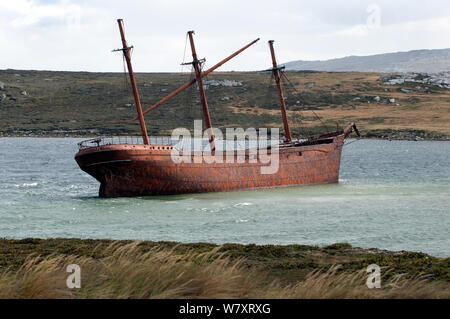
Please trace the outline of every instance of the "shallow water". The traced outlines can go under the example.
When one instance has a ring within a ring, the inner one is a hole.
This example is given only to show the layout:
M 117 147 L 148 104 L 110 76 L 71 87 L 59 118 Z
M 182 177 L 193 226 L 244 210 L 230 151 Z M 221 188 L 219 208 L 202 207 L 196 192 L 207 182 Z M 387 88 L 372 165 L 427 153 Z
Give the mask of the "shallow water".
M 74 159 L 79 138 L 0 138 L 0 236 L 8 238 L 41 237 L 65 237 L 164 240 L 191 242 L 278 244 L 294 243 L 320 245 L 342 242 L 365 248 L 374 247 L 382 249 L 420 251 L 437 256 L 450 257 L 450 142 L 430 142 L 361 140 L 344 146 L 339 184 L 232 192 L 133 198 L 101 199 L 97 197 L 99 183 L 79 169 Z

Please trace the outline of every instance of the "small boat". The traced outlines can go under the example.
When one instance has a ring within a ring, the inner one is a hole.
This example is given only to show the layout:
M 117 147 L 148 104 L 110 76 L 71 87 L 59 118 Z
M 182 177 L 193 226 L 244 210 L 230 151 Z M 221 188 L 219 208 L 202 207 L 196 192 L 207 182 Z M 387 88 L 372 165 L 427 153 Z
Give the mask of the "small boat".
M 207 70 L 201 71 L 202 60 L 198 60 L 193 37 L 194 31 L 188 31 L 193 60 L 192 64 L 196 77 L 144 111 L 142 109 L 130 58 L 130 51 L 132 47 L 128 46 L 124 35 L 123 22 L 119 18 L 118 23 L 123 47 L 119 50 L 123 52 L 127 65 L 137 111 L 135 120 L 139 120 L 142 138 L 142 143 L 122 139 L 98 138 L 87 140 L 79 143 L 79 150 L 75 156 L 76 161 L 81 169 L 100 182 L 99 197 L 139 196 L 212 192 L 307 185 L 338 182 L 342 149 L 346 138 L 354 131 L 359 135 L 355 124 L 351 123 L 344 129 L 303 140 L 294 140 L 291 135 L 281 81 L 283 67 L 278 67 L 272 41 L 268 41 L 273 65 L 270 70 L 275 79 L 283 122 L 284 140 L 273 143 L 268 143 L 263 147 L 226 150 L 216 149 L 216 141 L 209 113 L 208 105 L 202 78 L 258 41 L 258 38 Z M 209 151 L 195 149 L 190 151 L 179 150 L 171 138 L 148 138 L 144 115 L 195 83 L 198 87 L 209 144 Z M 226 154 L 226 159 L 218 160 L 218 155 Z M 268 160 L 268 158 L 276 161 L 276 165 Z

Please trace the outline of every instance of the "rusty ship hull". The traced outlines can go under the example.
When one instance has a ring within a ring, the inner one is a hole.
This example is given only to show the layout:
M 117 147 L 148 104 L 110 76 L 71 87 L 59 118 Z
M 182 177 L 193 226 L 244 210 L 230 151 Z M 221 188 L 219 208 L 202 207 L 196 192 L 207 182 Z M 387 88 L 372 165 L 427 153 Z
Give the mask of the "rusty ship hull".
M 302 143 L 286 146 L 280 145 L 278 152 L 279 163 L 278 170 L 272 174 L 261 174 L 261 167 L 268 166 L 257 157 L 253 161 L 249 160 L 252 156 L 249 150 L 245 151 L 245 160 L 237 161 L 237 155 L 234 151 L 234 161 L 230 163 L 206 163 L 209 159 L 205 159 L 200 163 L 195 163 L 195 151 L 192 155 L 194 160 L 190 163 L 177 163 L 172 160 L 171 156 L 172 146 L 163 145 L 123 144 L 95 146 L 83 149 L 76 154 L 75 159 L 82 170 L 88 173 L 100 182 L 99 197 L 110 197 L 160 195 L 211 192 L 280 187 L 338 182 L 342 149 L 345 139 L 349 132 L 342 131 L 329 135 L 335 135 L 310 142 Z

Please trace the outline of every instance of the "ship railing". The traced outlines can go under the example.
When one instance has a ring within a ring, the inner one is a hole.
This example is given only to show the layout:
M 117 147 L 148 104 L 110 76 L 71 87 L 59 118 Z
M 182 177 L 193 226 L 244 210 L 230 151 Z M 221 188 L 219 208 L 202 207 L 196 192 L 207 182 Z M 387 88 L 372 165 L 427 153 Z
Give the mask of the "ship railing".
M 209 146 L 209 142 L 208 139 L 174 139 L 169 136 L 150 136 L 149 139 L 150 144 L 157 145 L 171 145 L 175 148 L 181 151 L 208 150 Z M 273 141 L 269 140 L 237 140 L 233 141 L 223 140 L 215 140 L 216 150 L 234 150 L 259 149 L 263 149 L 276 144 L 282 145 L 283 141 Z M 110 145 L 127 144 L 135 145 L 138 144 L 143 144 L 143 139 L 139 136 L 115 136 L 113 137 L 102 137 L 85 140 L 78 143 L 79 149 L 80 150 L 92 147 L 97 147 Z
M 221 151 L 235 151 L 239 150 L 260 149 L 264 149 L 273 145 L 283 143 L 280 141 L 274 141 L 270 140 L 215 140 L 215 144 L 216 150 Z M 208 139 L 180 139 L 178 140 L 173 140 L 173 147 L 178 150 L 183 152 L 188 151 L 210 150 L 210 145 Z
M 94 138 L 82 141 L 78 143 L 79 149 L 80 150 L 92 147 L 98 147 L 102 146 L 111 145 L 127 144 L 132 145 L 143 144 L 143 139 L 139 136 L 116 136 L 112 137 L 104 137 Z M 150 136 L 149 138 L 150 144 L 161 145 L 172 145 L 177 141 L 173 141 L 170 136 Z

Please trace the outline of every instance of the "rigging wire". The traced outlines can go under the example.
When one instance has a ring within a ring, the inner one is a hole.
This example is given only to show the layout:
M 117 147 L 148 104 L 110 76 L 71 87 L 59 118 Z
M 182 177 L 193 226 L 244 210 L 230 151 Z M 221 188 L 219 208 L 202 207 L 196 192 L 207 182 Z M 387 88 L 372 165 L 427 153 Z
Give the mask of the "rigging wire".
M 124 77 L 124 89 L 129 89 L 130 87 L 130 85 L 128 81 L 127 72 L 126 60 L 125 55 L 125 51 L 121 50 L 122 54 L 123 65 Z M 122 24 L 124 32 L 125 32 L 125 23 L 126 22 L 122 21 Z M 131 57 L 131 52 L 130 55 Z
M 349 142 L 344 142 L 344 143 L 343 147 L 347 146 L 351 144 L 360 140 L 361 138 L 362 137 L 358 137 L 354 140 Z
M 124 88 L 127 89 L 129 88 L 129 84 L 127 74 L 127 72 L 126 59 L 124 54 L 122 54 L 123 66 L 124 83 Z
M 193 111 L 194 109 L 195 99 L 194 97 L 196 92 L 195 91 L 195 85 L 197 84 L 193 84 L 184 91 L 184 93 L 181 93 L 180 99 L 181 99 L 183 104 L 189 107 L 189 111 L 187 115 L 186 113 L 188 119 L 195 119 L 195 115 Z M 186 63 L 186 54 L 188 39 L 188 33 L 186 33 L 184 49 L 183 56 L 183 58 L 181 66 L 181 72 L 185 74 L 187 73 L 184 68 L 186 65 L 190 65 L 189 80 L 189 82 L 193 80 L 195 76 L 194 68 L 192 63 Z
M 195 119 L 196 113 L 195 115 L 194 109 L 195 99 L 196 92 L 195 91 L 196 83 L 192 84 L 187 90 L 188 91 L 186 95 L 185 95 L 187 103 L 189 106 L 189 115 L 190 119 Z M 195 76 L 194 68 L 192 64 L 191 67 L 190 78 L 191 82 L 194 78 Z
M 181 66 L 181 73 L 183 73 L 185 64 L 185 59 L 187 44 L 188 37 L 188 33 L 186 33 L 185 42 L 183 57 L 182 63 Z
M 302 124 L 302 122 L 306 121 L 301 112 L 301 111 L 296 112 L 295 110 L 293 114 L 293 123 L 298 124 L 298 128 L 300 129 L 302 136 L 307 137 L 310 139 L 313 138 L 313 134 L 311 134 L 310 130 L 305 130 L 305 128 Z M 289 97 L 291 94 L 292 88 L 289 86 L 293 86 L 291 83 L 287 88 L 286 92 L 287 92 L 286 96 Z M 283 84 L 286 84 L 286 80 L 282 77 L 281 79 L 283 82 Z M 298 94 L 292 94 L 293 96 L 297 95 L 298 97 Z M 299 139 L 299 136 L 296 137 Z
M 281 72 L 282 76 L 292 88 L 294 92 L 298 95 L 301 95 L 296 89 L 295 87 L 289 79 L 284 72 Z M 321 122 L 322 126 L 323 127 L 324 127 L 328 134 L 329 132 L 328 127 L 317 114 L 317 113 L 313 111 L 315 110 L 311 110 L 315 117 Z

